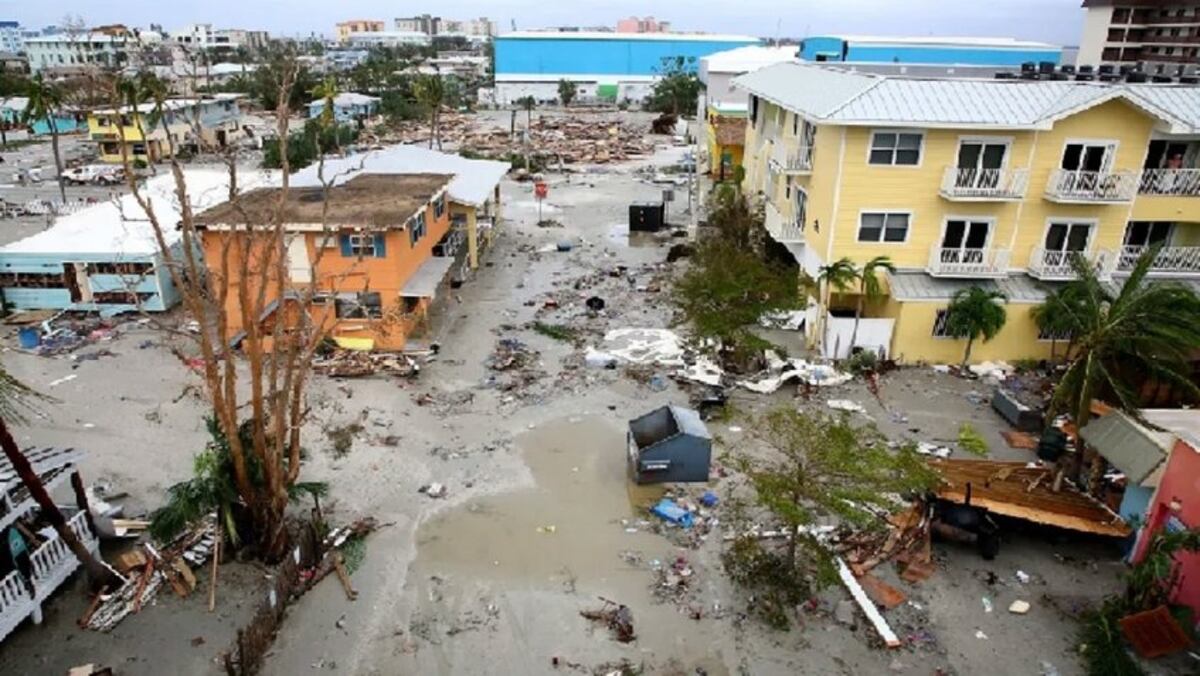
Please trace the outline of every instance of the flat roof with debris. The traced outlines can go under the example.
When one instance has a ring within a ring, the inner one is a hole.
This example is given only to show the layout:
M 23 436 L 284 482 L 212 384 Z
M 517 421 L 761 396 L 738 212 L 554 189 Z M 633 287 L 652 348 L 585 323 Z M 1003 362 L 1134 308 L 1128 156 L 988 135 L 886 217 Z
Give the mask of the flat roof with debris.
M 285 225 L 310 225 L 335 227 L 403 227 L 418 211 L 444 191 L 453 176 L 427 173 L 393 174 L 378 173 L 361 175 L 328 189 L 328 204 L 325 189 L 319 186 L 289 187 L 281 216 Z M 262 188 L 245 194 L 235 201 L 226 202 L 196 215 L 196 223 L 209 227 L 256 225 L 267 225 L 274 222 L 282 188 Z
M 1115 537 L 1126 537 L 1131 531 L 1130 527 L 1115 513 L 1097 500 L 1065 483 L 1060 491 L 1053 492 L 1053 468 L 1030 463 L 981 460 L 935 459 L 929 463 L 941 476 L 942 484 L 936 492 L 940 499 L 961 504 L 965 503 L 968 483 L 970 487 L 970 504 L 1000 515 L 1075 531 Z

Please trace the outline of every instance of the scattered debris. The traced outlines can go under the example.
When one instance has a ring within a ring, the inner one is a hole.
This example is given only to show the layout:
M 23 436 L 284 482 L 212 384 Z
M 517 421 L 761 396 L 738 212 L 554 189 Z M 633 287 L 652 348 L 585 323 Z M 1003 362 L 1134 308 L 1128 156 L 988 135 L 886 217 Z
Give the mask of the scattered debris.
M 668 329 L 640 328 L 624 328 L 610 331 L 604 336 L 604 342 L 608 345 L 607 352 L 626 362 L 636 364 L 654 364 L 682 366 L 684 352 L 679 335 Z
M 827 405 L 830 409 L 849 412 L 860 413 L 865 413 L 865 409 L 861 404 L 848 400 L 828 400 Z
M 901 644 L 899 639 L 875 606 L 867 596 L 865 592 L 841 557 L 836 557 L 835 562 L 839 577 L 855 601 L 871 623 L 888 648 L 898 648 Z
M 315 357 L 312 363 L 314 371 L 335 378 L 352 378 L 369 376 L 380 372 L 401 377 L 412 377 L 419 374 L 420 366 L 410 357 L 401 353 L 374 352 L 358 350 L 346 350 L 338 349 L 325 356 Z
M 664 520 L 684 528 L 691 528 L 694 524 L 694 515 L 689 511 L 680 506 L 673 500 L 669 498 L 664 498 L 650 508 L 650 512 Z
M 617 641 L 628 644 L 636 639 L 631 610 L 625 605 L 600 597 L 604 605 L 599 610 L 584 610 L 579 612 L 582 617 L 595 622 L 603 622 L 610 630 Z
M 445 497 L 447 493 L 447 489 L 445 485 L 437 482 L 422 485 L 417 491 L 426 495 L 431 498 L 436 498 L 434 499 Z
M 1029 602 L 1022 600 L 1015 600 L 1008 606 L 1008 611 L 1011 613 L 1021 615 L 1028 613 L 1031 607 Z

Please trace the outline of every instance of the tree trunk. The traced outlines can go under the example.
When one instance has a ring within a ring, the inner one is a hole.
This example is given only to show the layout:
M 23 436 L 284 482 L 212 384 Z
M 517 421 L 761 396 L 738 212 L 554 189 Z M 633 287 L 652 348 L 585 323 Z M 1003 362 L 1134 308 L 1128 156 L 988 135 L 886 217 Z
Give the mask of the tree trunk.
M 966 370 L 970 361 L 974 338 L 974 336 L 970 336 L 968 339 L 961 368 L 962 370 Z
M 1050 362 L 1053 364 L 1056 360 L 1056 350 L 1057 340 L 1052 337 L 1051 341 Z
M 66 202 L 65 185 L 63 173 L 63 167 L 60 154 L 59 143 L 59 138 L 56 123 L 52 115 L 48 117 L 52 140 L 52 149 L 55 161 L 58 183 L 62 204 L 65 208 Z
M 849 347 L 850 353 L 852 353 L 855 345 L 861 316 L 864 308 L 864 298 L 861 294 L 858 299 Z
M 515 123 L 517 112 L 515 108 L 511 111 L 510 126 L 510 139 L 515 137 Z
M 46 490 L 40 479 L 13 439 L 4 421 L 0 418 L 0 446 L 22 482 L 58 535 L 84 567 L 93 590 L 106 586 L 114 590 L 122 584 L 122 580 L 110 569 L 94 557 L 69 527 L 65 518 Z
M 431 118 L 430 123 L 431 129 L 431 133 L 429 141 L 429 148 L 433 149 L 435 140 L 436 132 L 436 111 L 431 112 Z
M 7 129 L 7 123 L 0 122 L 0 144 L 3 148 L 7 149 L 7 137 L 6 133 Z

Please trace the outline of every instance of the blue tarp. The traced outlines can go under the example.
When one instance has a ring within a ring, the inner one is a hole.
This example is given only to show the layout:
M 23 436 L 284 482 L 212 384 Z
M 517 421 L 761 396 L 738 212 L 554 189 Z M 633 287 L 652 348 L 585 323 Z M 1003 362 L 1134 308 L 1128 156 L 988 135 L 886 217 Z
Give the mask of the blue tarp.
M 672 500 L 668 498 L 664 498 L 650 509 L 651 513 L 665 520 L 685 528 L 690 528 L 694 523 L 694 519 L 693 514 L 679 506 Z

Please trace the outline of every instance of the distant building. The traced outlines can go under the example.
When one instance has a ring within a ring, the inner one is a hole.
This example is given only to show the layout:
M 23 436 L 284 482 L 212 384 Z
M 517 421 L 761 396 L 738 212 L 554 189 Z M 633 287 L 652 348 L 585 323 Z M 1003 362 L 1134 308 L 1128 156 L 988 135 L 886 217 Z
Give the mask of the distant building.
M 1191 74 L 1200 63 L 1200 6 L 1193 2 L 1176 2 L 1164 0 L 1123 1 L 1103 0 L 1083 0 L 1086 13 L 1078 60 L 1079 65 L 1099 65 L 1134 66 L 1140 63 L 1148 64 L 1154 74 Z
M 431 43 L 432 39 L 430 35 L 421 32 L 407 31 L 381 31 L 379 32 L 351 33 L 345 42 L 348 46 L 356 48 L 368 48 L 374 46 L 396 47 L 402 45 L 427 45 Z
M 629 17 L 618 21 L 616 27 L 616 33 L 665 33 L 670 31 L 670 23 L 657 21 L 652 17 L 639 18 L 637 17 Z
M 248 49 L 258 49 L 266 46 L 270 38 L 266 31 L 235 29 L 214 29 L 212 24 L 192 24 L 170 33 L 169 37 L 184 46 L 207 50 L 223 48 L 233 50 L 240 47 Z
M 336 38 L 338 42 L 344 44 L 348 42 L 350 35 L 357 33 L 368 33 L 381 32 L 385 30 L 385 22 L 380 20 L 350 20 L 336 24 L 335 28 Z
M 734 177 L 736 168 L 742 164 L 748 113 L 746 93 L 733 87 L 732 82 L 734 77 L 777 63 L 796 59 L 796 45 L 775 47 L 750 45 L 701 57 L 698 76 L 705 89 L 698 102 L 698 117 L 705 120 L 706 139 L 709 173 L 715 180 L 728 180 Z
M 461 20 L 457 19 L 446 19 L 426 14 L 418 16 L 403 18 L 395 18 L 394 23 L 394 30 L 404 32 L 418 32 L 433 37 L 462 37 L 472 41 L 477 42 L 496 35 L 496 23 L 485 17 Z
M 129 107 L 93 110 L 88 117 L 88 129 L 91 140 L 97 143 L 101 162 L 123 163 L 122 142 L 126 147 L 125 153 L 133 160 L 155 163 L 168 155 L 168 142 L 174 142 L 176 150 L 202 147 L 224 147 L 241 137 L 241 113 L 238 103 L 239 94 L 218 94 L 211 98 L 168 99 L 165 105 L 163 119 L 153 125 L 145 119 L 154 109 L 154 104 L 140 104 L 136 110 Z
M 61 33 L 25 38 L 24 43 L 31 71 L 37 73 L 46 70 L 73 70 L 93 66 L 105 68 L 125 67 L 135 60 L 139 42 L 137 37 L 129 33 L 117 34 L 106 32 L 93 31 L 76 34 Z
M 1062 59 L 1062 48 L 1048 43 L 991 37 L 922 37 L 826 35 L 809 37 L 801 41 L 799 55 L 802 60 L 816 62 L 844 62 L 875 72 L 894 72 L 911 75 L 975 75 L 989 77 L 997 70 L 1018 68 L 1023 64 L 1049 62 L 1058 65 Z
M 0 52 L 16 54 L 20 53 L 24 51 L 24 42 L 23 33 L 19 21 L 0 21 Z
M 580 100 L 619 101 L 641 101 L 649 94 L 662 69 L 664 59 L 682 57 L 688 60 L 690 67 L 697 68 L 699 58 L 737 47 L 757 44 L 759 39 L 747 36 L 704 34 L 628 34 L 589 32 L 548 32 L 531 31 L 502 34 L 495 39 L 495 101 L 500 104 L 509 104 L 524 96 L 546 101 L 558 99 L 557 82 L 567 80 L 577 85 Z
M 339 122 L 348 122 L 374 116 L 378 111 L 381 98 L 356 93 L 348 92 L 339 94 L 333 99 L 334 117 Z M 326 101 L 319 98 L 309 103 L 309 118 L 319 117 L 323 113 Z
M 439 35 L 461 35 L 469 37 L 494 37 L 497 33 L 496 23 L 484 16 L 476 19 L 458 20 L 447 19 L 443 21 Z
M 404 18 L 396 18 L 394 21 L 394 30 L 405 32 L 417 32 L 432 36 L 437 35 L 440 31 L 442 18 L 432 16 L 428 14 Z

